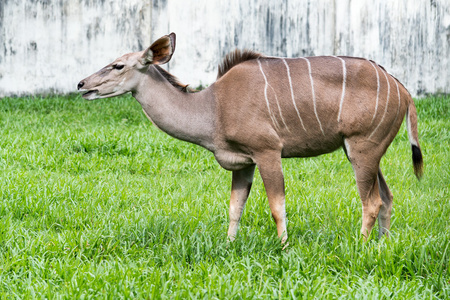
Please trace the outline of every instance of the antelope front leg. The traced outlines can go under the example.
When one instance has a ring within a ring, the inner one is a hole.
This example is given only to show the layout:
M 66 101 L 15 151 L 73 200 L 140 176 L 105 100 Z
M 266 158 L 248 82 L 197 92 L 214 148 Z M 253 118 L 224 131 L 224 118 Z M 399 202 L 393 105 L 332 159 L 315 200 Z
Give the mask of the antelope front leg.
M 230 222 L 228 232 L 228 240 L 233 241 L 237 233 L 239 222 L 244 208 L 250 192 L 253 180 L 255 165 L 251 165 L 241 170 L 233 171 L 232 176 L 232 188 L 231 192 L 229 214 Z
M 283 245 L 287 239 L 285 203 L 285 199 L 284 178 L 282 170 L 281 155 L 279 151 L 274 151 L 258 156 L 258 157 L 256 162 L 265 187 L 272 215 L 277 227 L 278 237 L 282 238 Z

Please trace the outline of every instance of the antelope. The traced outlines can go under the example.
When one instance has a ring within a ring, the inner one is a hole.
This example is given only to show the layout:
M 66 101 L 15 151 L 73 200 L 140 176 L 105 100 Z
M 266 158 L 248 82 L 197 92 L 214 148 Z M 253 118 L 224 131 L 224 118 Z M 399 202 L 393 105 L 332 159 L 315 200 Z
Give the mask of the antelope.
M 341 56 L 325 56 L 292 58 L 270 57 L 248 50 L 237 50 L 228 54 L 220 65 L 217 80 L 207 88 L 199 92 L 189 92 L 189 88 L 160 66 L 170 60 L 175 50 L 176 35 L 172 33 L 157 39 L 147 50 L 123 55 L 97 72 L 79 82 L 77 89 L 85 93 L 81 96 L 88 100 L 117 96 L 130 92 L 141 105 L 145 114 L 156 127 L 175 138 L 202 146 L 213 153 L 220 166 L 232 172 L 232 181 L 229 214 L 228 240 L 233 241 L 236 236 L 240 219 L 252 185 L 256 165 L 263 181 L 272 216 L 276 224 L 278 236 L 283 244 L 287 241 L 284 178 L 282 170 L 282 158 L 316 156 L 334 151 L 342 147 L 353 168 L 358 191 L 362 204 L 362 221 L 361 234 L 367 240 L 377 219 L 379 224 L 379 237 L 389 234 L 393 196 L 383 176 L 379 165 L 382 157 L 398 132 L 405 115 L 415 174 L 419 180 L 422 174 L 423 159 L 418 139 L 417 114 L 413 99 L 405 87 L 382 67 L 373 61 L 361 58 Z

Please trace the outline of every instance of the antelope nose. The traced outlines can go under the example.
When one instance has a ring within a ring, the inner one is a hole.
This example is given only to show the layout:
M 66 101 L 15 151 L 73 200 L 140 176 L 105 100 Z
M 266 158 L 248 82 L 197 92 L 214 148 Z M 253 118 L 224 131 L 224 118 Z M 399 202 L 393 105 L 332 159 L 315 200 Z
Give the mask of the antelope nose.
M 78 90 L 79 90 L 83 87 L 85 83 L 82 81 L 79 82 L 77 88 L 78 86 Z

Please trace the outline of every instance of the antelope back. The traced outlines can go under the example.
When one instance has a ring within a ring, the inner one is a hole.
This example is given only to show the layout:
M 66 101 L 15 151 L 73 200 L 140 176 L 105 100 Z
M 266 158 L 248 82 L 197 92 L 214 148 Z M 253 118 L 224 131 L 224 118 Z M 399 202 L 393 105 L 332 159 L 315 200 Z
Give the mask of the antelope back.
M 323 56 L 291 59 L 267 57 L 259 57 L 248 60 L 229 68 L 216 83 L 216 89 L 220 128 L 226 139 L 232 140 L 244 144 L 258 136 L 268 136 L 267 140 L 259 141 L 261 147 L 283 148 L 283 156 L 309 156 L 330 152 L 343 145 L 343 138 L 357 135 L 377 143 L 391 140 L 399 128 L 411 97 L 404 87 L 381 67 L 375 63 L 366 59 L 347 57 Z

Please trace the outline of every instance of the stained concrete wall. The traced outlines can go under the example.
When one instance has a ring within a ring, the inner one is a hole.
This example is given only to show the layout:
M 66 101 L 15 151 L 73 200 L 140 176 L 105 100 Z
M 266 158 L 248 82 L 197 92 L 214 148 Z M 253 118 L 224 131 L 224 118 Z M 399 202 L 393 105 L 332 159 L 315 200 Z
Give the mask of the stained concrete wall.
M 212 82 L 216 75 L 216 66 L 227 52 L 235 48 L 248 48 L 260 51 L 268 55 L 293 57 L 298 56 L 323 55 L 344 55 L 365 57 L 377 61 L 403 82 L 414 95 L 429 93 L 450 93 L 450 0 L 324 0 L 274 1 L 270 0 L 248 1 L 235 0 L 215 1 L 213 6 L 210 1 L 195 1 L 171 0 L 169 1 L 154 1 L 152 23 L 152 39 L 174 30 L 178 35 L 177 53 L 173 57 L 171 69 L 182 81 L 196 83 L 200 81 L 207 83 Z
M 76 85 L 79 80 L 107 64 L 113 59 L 122 54 L 132 51 L 137 51 L 144 47 L 150 42 L 151 30 L 150 26 L 151 6 L 149 1 L 131 0 L 124 1 L 66 0 L 0 0 L 0 96 L 10 95 L 57 92 L 65 93 L 75 91 Z
M 403 82 L 414 96 L 429 93 L 450 93 L 450 0 L 309 0 L 287 1 L 257 0 L 248 1 L 236 0 L 209 1 L 205 0 L 130 0 L 122 1 L 104 0 L 100 1 L 86 0 L 57 1 L 53 0 L 0 0 L 0 96 L 18 94 L 74 91 L 77 81 L 97 70 L 125 52 L 143 50 L 155 39 L 172 31 L 177 33 L 177 49 L 167 68 L 182 81 L 191 85 L 210 84 L 215 80 L 218 64 L 226 53 L 236 48 L 249 48 L 270 55 L 282 56 L 339 55 L 361 56 L 375 60 Z

